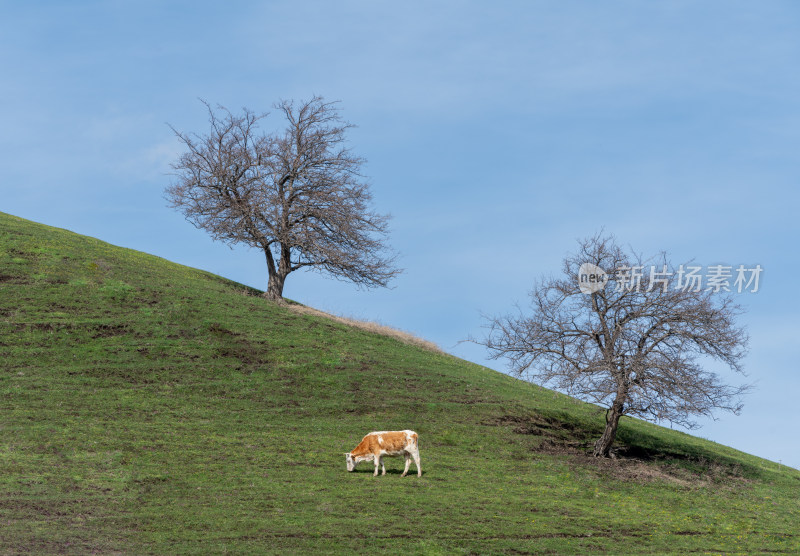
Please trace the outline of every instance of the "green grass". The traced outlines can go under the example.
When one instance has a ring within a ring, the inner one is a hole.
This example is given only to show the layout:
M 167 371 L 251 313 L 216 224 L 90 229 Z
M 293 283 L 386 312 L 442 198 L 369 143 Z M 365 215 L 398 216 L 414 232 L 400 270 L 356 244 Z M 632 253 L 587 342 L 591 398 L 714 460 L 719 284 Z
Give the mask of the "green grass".
M 632 419 L 623 419 L 620 430 L 621 460 L 600 462 L 585 455 L 603 423 L 597 408 L 453 357 L 267 302 L 246 286 L 151 256 L 0 213 L 0 553 L 128 553 L 145 554 L 406 552 L 414 554 L 711 553 L 800 552 L 800 472 L 702 439 Z M 343 456 L 370 430 L 405 428 L 419 432 L 423 475 L 401 478 L 402 458 L 389 459 L 387 476 L 373 479 L 369 463 L 347 474 Z

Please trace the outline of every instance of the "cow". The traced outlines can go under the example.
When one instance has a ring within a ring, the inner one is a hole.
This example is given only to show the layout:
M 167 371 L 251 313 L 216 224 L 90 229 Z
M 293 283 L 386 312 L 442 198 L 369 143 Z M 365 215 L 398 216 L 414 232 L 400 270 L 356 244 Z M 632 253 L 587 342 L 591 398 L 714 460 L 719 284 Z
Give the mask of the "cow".
M 412 457 L 417 469 L 417 475 L 421 477 L 421 470 L 418 443 L 418 434 L 408 429 L 401 431 L 383 431 L 371 432 L 365 436 L 355 449 L 345 453 L 346 459 L 347 471 L 351 473 L 359 462 L 373 460 L 375 465 L 374 476 L 378 476 L 378 469 L 382 467 L 382 475 L 386 475 L 386 470 L 382 460 L 383 456 L 394 456 L 403 455 L 405 459 L 405 468 L 401 476 L 407 475 Z

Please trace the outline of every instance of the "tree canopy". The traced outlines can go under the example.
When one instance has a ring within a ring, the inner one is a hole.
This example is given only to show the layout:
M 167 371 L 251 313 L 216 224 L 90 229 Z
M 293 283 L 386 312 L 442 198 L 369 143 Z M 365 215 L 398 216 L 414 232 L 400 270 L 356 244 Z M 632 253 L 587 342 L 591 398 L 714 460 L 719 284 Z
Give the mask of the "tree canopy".
M 488 318 L 488 333 L 482 341 L 493 358 L 507 358 L 514 372 L 606 408 L 606 430 L 594 445 L 595 456 L 609 456 L 621 415 L 633 415 L 656 421 L 664 420 L 690 427 L 696 426 L 695 416 L 711 416 L 716 408 L 738 413 L 742 406 L 741 397 L 750 387 L 725 385 L 717 374 L 703 366 L 710 360 L 720 361 L 737 373 L 743 373 L 742 364 L 748 340 L 746 331 L 735 323 L 742 310 L 731 294 L 709 288 L 704 290 L 685 283 L 681 267 L 672 266 L 664 254 L 647 260 L 618 246 L 613 237 L 597 236 L 581 241 L 577 252 L 564 258 L 561 277 L 539 279 L 530 293 L 530 311 Z
M 267 297 L 281 300 L 286 278 L 290 273 L 303 268 L 319 271 L 367 287 L 385 286 L 401 271 L 394 266 L 395 257 L 385 243 L 388 233 L 388 216 L 372 211 L 370 185 L 360 172 L 365 160 L 353 154 L 346 143 L 346 131 L 353 126 L 341 120 L 336 103 L 317 96 L 304 102 L 282 101 L 274 106 L 286 126 L 278 133 L 266 133 L 258 128 L 268 114 L 257 114 L 245 108 L 238 116 L 221 106 L 214 109 L 206 102 L 211 130 L 205 135 L 189 134 L 173 130 L 186 149 L 173 165 L 175 179 L 165 192 L 171 206 L 182 212 L 188 221 L 209 233 L 212 238 L 232 245 L 241 243 L 260 250 L 265 254 L 268 270 Z

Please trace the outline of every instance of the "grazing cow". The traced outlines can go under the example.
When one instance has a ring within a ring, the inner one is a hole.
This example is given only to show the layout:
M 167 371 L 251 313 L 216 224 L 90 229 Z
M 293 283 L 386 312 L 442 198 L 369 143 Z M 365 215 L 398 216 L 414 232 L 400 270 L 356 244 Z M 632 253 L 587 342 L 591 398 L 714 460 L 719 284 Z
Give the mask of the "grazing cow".
M 345 453 L 346 457 L 347 471 L 353 471 L 359 462 L 373 460 L 375 467 L 374 476 L 378 476 L 378 468 L 382 467 L 382 475 L 386 475 L 386 470 L 382 460 L 383 456 L 394 456 L 403 455 L 405 459 L 405 468 L 401 476 L 406 476 L 412 457 L 417 469 L 417 475 L 421 477 L 421 472 L 417 433 L 410 430 L 402 431 L 385 431 L 371 432 L 364 437 L 357 447 L 350 452 Z

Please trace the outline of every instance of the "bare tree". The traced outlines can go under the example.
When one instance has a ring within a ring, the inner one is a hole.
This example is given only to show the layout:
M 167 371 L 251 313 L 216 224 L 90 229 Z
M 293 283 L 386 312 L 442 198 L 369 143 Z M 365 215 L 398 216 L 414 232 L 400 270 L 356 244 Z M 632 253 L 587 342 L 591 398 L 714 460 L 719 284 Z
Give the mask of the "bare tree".
M 301 268 L 316 270 L 367 287 L 384 286 L 401 271 L 394 267 L 394 257 L 383 242 L 388 234 L 388 216 L 372 212 L 370 187 L 360 172 L 364 160 L 352 154 L 345 142 L 345 132 L 353 126 L 340 119 L 336 105 L 316 96 L 305 102 L 280 101 L 274 107 L 285 120 L 285 130 L 272 134 L 259 132 L 259 125 L 266 116 L 244 109 L 242 115 L 235 115 L 223 107 L 213 108 L 206 102 L 211 129 L 206 135 L 188 134 L 172 129 L 187 149 L 172 166 L 177 179 L 165 190 L 171 206 L 182 212 L 187 220 L 213 237 L 230 245 L 242 243 L 263 251 L 268 267 L 267 298 L 282 299 L 286 276 Z
M 702 289 L 686 283 L 683 268 L 671 267 L 664 253 L 647 261 L 620 248 L 611 237 L 597 236 L 582 241 L 577 252 L 563 260 L 563 277 L 539 280 L 530 293 L 532 313 L 527 317 L 518 306 L 518 314 L 489 318 L 487 338 L 479 342 L 488 348 L 493 358 L 507 357 L 514 372 L 606 408 L 606 428 L 594 446 L 594 456 L 607 457 L 614 441 L 621 415 L 633 415 L 656 421 L 665 420 L 692 428 L 697 427 L 692 416 L 711 416 L 714 409 L 728 410 L 738 414 L 742 406 L 741 397 L 750 387 L 724 385 L 717 374 L 704 369 L 701 363 L 709 359 L 721 361 L 733 370 L 743 374 L 741 364 L 748 340 L 745 330 L 734 323 L 741 310 L 729 294 Z

